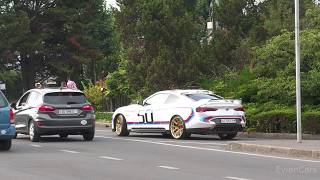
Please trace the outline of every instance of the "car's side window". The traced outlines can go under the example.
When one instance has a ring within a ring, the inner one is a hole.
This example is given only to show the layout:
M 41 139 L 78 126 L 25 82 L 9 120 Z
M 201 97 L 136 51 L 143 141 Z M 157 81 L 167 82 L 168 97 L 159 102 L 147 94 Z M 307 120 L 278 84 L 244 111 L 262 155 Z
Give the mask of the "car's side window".
M 6 100 L 0 91 L 0 108 L 8 106 L 8 104 Z
M 173 104 L 178 102 L 179 101 L 179 97 L 175 95 L 171 94 L 167 97 L 167 98 L 165 102 L 165 104 Z
M 32 107 L 36 107 L 40 105 L 39 99 L 40 95 L 39 93 L 35 92 L 31 92 L 29 97 L 27 101 L 27 104 L 31 106 Z
M 157 94 L 151 97 L 145 101 L 144 105 L 157 105 L 164 104 L 164 103 L 169 95 L 170 94 L 160 93 L 162 94 Z
M 24 106 L 26 105 L 28 98 L 30 94 L 31 93 L 28 93 L 24 95 L 20 100 L 18 104 L 19 107 Z

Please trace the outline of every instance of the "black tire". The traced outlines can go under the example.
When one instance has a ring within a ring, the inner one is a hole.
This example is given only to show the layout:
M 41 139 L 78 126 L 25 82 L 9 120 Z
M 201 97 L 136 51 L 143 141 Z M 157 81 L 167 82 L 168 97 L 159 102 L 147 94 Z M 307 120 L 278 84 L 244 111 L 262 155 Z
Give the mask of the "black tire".
M 68 134 L 59 134 L 60 138 L 67 138 L 68 136 Z
M 181 117 L 179 116 L 175 116 L 171 119 L 170 124 L 170 128 L 169 126 L 170 132 L 170 134 L 172 138 L 177 139 L 187 139 L 189 138 L 191 134 L 186 131 L 185 123 Z M 179 130 L 183 132 L 179 133 L 175 133 L 175 131 L 177 127 L 175 127 L 175 123 L 173 122 L 181 123 L 178 125 L 183 126 L 178 128 L 180 128 Z
M 17 134 L 16 132 L 13 138 L 13 139 L 17 139 L 18 132 Z
M 162 136 L 165 138 L 172 138 L 172 137 L 170 133 L 171 132 L 165 132 L 161 134 L 163 135 Z
M 83 137 L 85 141 L 92 141 L 94 139 L 95 131 L 94 129 L 88 131 L 84 133 L 83 132 Z
M 116 116 L 116 117 L 114 121 L 115 131 L 118 136 L 129 136 L 130 133 L 127 128 L 127 125 L 125 117 L 123 115 L 120 115 Z
M 37 125 L 36 124 L 34 121 L 30 121 L 29 126 L 29 137 L 30 141 L 35 142 L 39 142 L 40 140 L 40 136 Z
M 12 145 L 12 140 L 11 139 L 9 140 L 4 140 L 0 141 L 1 145 L 0 144 L 1 150 L 6 151 L 10 150 L 10 149 Z
M 219 139 L 226 140 L 230 140 L 236 137 L 237 135 L 237 133 L 227 133 L 229 134 L 225 133 L 220 133 L 217 135 L 221 138 Z

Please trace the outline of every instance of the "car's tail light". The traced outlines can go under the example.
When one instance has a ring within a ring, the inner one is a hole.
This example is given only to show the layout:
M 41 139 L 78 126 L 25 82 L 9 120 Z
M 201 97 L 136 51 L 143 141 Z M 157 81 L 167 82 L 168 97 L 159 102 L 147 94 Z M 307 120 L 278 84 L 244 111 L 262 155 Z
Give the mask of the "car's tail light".
M 86 111 L 90 111 L 94 110 L 93 106 L 89 105 L 86 105 L 82 107 L 81 110 Z
M 41 112 L 51 112 L 55 111 L 55 108 L 51 106 L 43 105 L 39 107 L 38 111 Z
M 12 109 L 10 109 L 10 123 L 13 124 L 14 124 L 14 114 Z
M 219 110 L 215 108 L 203 107 L 198 107 L 197 109 L 196 107 L 196 112 L 203 112 L 212 111 L 216 111 Z
M 233 109 L 236 111 L 241 111 L 245 112 L 245 109 L 242 107 L 238 108 Z

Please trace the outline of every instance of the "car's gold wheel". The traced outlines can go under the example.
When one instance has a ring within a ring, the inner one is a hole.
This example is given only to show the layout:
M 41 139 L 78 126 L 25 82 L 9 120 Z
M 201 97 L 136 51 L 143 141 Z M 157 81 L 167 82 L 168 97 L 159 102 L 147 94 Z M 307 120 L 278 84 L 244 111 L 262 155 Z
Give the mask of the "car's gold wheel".
M 128 136 L 129 134 L 128 130 L 127 129 L 127 125 L 125 119 L 123 115 L 118 115 L 115 120 L 115 131 L 118 136 Z
M 178 116 L 174 116 L 176 117 L 173 117 L 170 123 L 170 132 L 173 138 L 178 139 L 180 139 L 188 137 L 188 135 L 186 131 L 185 124 L 182 118 Z

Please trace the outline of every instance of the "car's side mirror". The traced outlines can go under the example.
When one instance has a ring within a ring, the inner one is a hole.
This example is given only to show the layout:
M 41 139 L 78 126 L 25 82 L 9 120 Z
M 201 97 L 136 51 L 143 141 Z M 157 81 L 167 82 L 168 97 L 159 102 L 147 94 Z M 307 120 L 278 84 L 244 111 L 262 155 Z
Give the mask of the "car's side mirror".
M 138 106 L 139 105 L 142 105 L 143 107 L 143 101 L 137 101 Z

